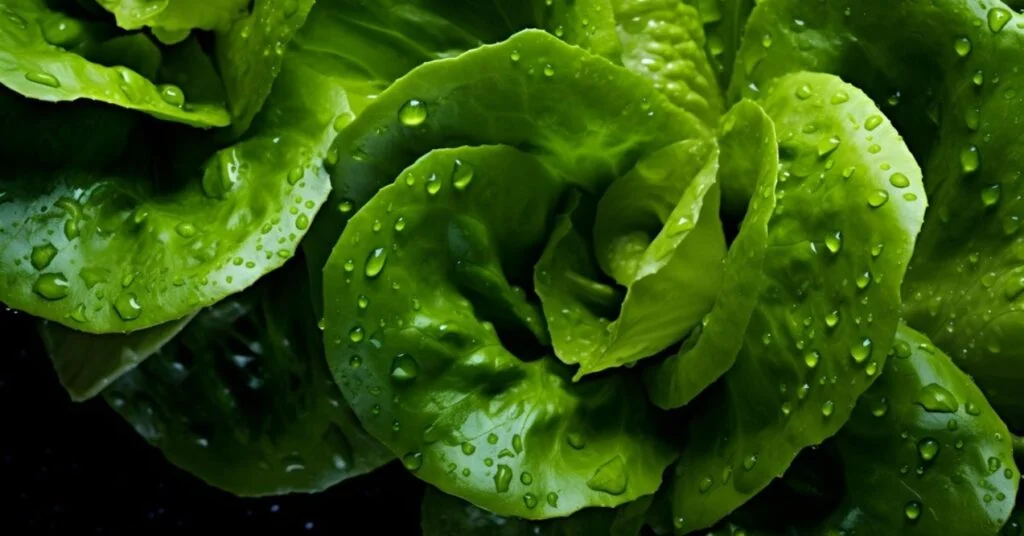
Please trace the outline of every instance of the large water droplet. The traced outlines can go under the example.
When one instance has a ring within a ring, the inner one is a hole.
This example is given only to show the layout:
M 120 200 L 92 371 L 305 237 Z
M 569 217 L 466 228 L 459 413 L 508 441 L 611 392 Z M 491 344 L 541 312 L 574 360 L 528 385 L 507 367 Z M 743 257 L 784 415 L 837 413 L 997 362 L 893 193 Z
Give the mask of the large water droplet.
M 452 176 L 452 182 L 455 189 L 461 191 L 465 190 L 471 182 L 474 176 L 474 170 L 472 166 L 459 160 L 455 160 Z
M 412 356 L 403 353 L 396 356 L 392 363 L 390 375 L 393 380 L 397 382 L 410 382 L 416 379 L 420 371 L 418 362 Z
M 825 241 L 826 246 L 829 251 L 833 254 L 837 254 L 841 251 L 842 245 L 842 231 L 836 231 L 826 236 Z
M 937 413 L 954 413 L 958 411 L 959 407 L 959 403 L 951 392 L 940 385 L 933 383 L 923 387 L 919 392 L 917 402 L 925 409 L 930 412 Z
M 879 208 L 885 205 L 889 199 L 889 193 L 885 190 L 881 189 L 877 189 L 869 193 L 867 200 L 868 205 L 873 208 Z
M 1012 18 L 1012 14 L 1007 9 L 998 7 L 992 9 L 988 12 L 987 19 L 989 29 L 994 33 L 998 33 L 1003 30 L 1003 29 Z
M 75 19 L 58 15 L 49 18 L 41 24 L 42 35 L 46 41 L 53 45 L 63 47 L 73 46 L 83 37 L 84 31 L 84 27 L 82 23 Z
M 510 466 L 502 464 L 499 464 L 494 477 L 495 488 L 497 492 L 506 492 L 509 488 L 513 476 L 513 472 Z
M 47 243 L 42 245 L 34 247 L 31 253 L 30 260 L 33 267 L 37 270 L 42 270 L 48 267 L 58 252 L 57 248 L 51 243 Z
M 530 493 L 526 493 L 523 497 L 524 504 L 528 509 L 532 509 L 536 507 L 538 503 L 538 499 L 534 494 Z
M 422 457 L 422 453 L 418 452 L 410 452 L 402 457 L 402 464 L 407 470 L 415 472 L 421 468 L 423 462 Z
M 49 73 L 41 71 L 29 71 L 24 76 L 26 80 L 41 85 L 53 88 L 59 88 L 61 85 L 60 81 L 53 75 Z
M 142 309 L 135 294 L 130 292 L 125 292 L 118 297 L 114 303 L 114 307 L 115 311 L 122 320 L 127 321 L 131 321 L 137 319 L 141 315 Z
M 594 474 L 586 483 L 589 488 L 612 495 L 620 495 L 626 491 L 628 483 L 628 475 L 626 471 L 624 460 L 621 456 L 616 455 L 597 469 Z
M 966 57 L 970 53 L 972 49 L 972 44 L 970 40 L 966 37 L 959 37 L 954 42 L 954 49 L 958 56 L 962 57 Z
M 978 148 L 974 145 L 970 145 L 962 150 L 960 155 L 961 169 L 966 174 L 974 173 L 980 166 L 980 158 Z
M 981 194 L 981 198 L 982 202 L 985 207 L 990 207 L 995 205 L 999 202 L 1001 194 L 999 184 L 994 184 L 982 189 Z
M 371 252 L 366 260 L 364 272 L 365 276 L 372 279 L 378 277 L 385 267 L 387 260 L 387 252 L 383 247 L 378 247 Z
M 63 273 L 48 273 L 40 276 L 35 282 L 33 286 L 33 291 L 38 295 L 48 300 L 59 300 L 67 296 L 69 292 L 69 282 Z
M 918 453 L 922 460 L 927 461 L 932 461 L 938 454 L 940 450 L 940 445 L 936 440 L 929 438 L 925 438 L 918 442 Z
M 183 91 L 177 86 L 170 84 L 167 84 L 159 86 L 159 91 L 161 99 L 166 103 L 172 106 L 179 107 L 179 108 L 183 106 L 185 102 L 185 96 Z
M 426 121 L 428 114 L 426 104 L 418 99 L 412 99 L 408 101 L 399 109 L 398 116 L 400 122 L 407 127 L 415 127 L 421 125 Z
M 824 402 L 821 408 L 821 412 L 824 418 L 830 417 L 834 413 L 835 403 L 831 400 L 827 400 L 829 401 Z
M 870 338 L 864 338 L 857 344 L 852 346 L 850 350 L 850 354 L 854 361 L 858 364 L 865 362 L 870 357 L 872 348 L 872 342 Z
M 817 367 L 820 360 L 820 354 L 816 351 L 812 351 L 804 354 L 804 361 L 807 367 L 812 369 Z

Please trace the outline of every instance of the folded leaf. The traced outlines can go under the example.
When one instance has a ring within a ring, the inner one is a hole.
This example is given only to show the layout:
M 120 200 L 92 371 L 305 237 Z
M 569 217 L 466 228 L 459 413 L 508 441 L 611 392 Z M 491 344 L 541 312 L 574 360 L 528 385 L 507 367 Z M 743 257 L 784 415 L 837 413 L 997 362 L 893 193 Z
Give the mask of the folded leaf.
M 638 536 L 644 524 L 644 514 L 650 503 L 650 495 L 616 509 L 597 508 L 581 511 L 569 517 L 538 522 L 512 518 L 504 518 L 478 508 L 456 497 L 443 493 L 432 487 L 427 487 L 421 509 L 421 520 L 423 536 L 447 536 L 455 534 L 466 536 Z
M 781 163 L 776 190 L 777 205 L 768 226 L 768 241 L 757 304 L 742 337 L 743 343 L 734 365 L 703 401 L 690 424 L 690 436 L 676 468 L 672 516 L 682 519 L 676 531 L 683 533 L 713 525 L 780 475 L 803 448 L 814 445 L 835 434 L 848 418 L 859 396 L 871 385 L 883 367 L 896 330 L 900 303 L 899 291 L 926 205 L 917 164 L 888 123 L 869 130 L 861 126 L 880 114 L 867 96 L 833 76 L 799 72 L 779 79 L 763 105 L 777 127 Z
M 598 191 L 633 167 L 639 156 L 680 140 L 707 137 L 707 131 L 694 116 L 670 105 L 641 78 L 538 30 L 524 30 L 503 43 L 480 47 L 458 57 L 424 64 L 383 92 L 334 142 L 338 160 L 330 169 L 334 187 L 330 204 L 346 210 L 323 212 L 304 247 L 316 265 L 325 260 L 347 220 L 364 203 L 417 158 L 434 148 L 466 144 L 503 144 L 527 149 L 554 173 L 587 190 Z M 502 121 L 495 121 L 491 109 L 500 109 Z M 566 98 L 574 101 L 571 110 L 563 105 Z
M 187 36 L 192 29 L 211 30 L 225 28 L 235 20 L 245 15 L 249 0 L 97 0 L 97 3 L 114 15 L 120 27 L 129 30 L 137 30 L 144 27 L 150 27 L 158 37 L 162 35 L 170 38 Z M 298 10 L 298 0 L 285 0 L 283 9 Z M 161 37 L 162 42 L 175 41 Z
M 344 479 L 371 471 L 393 457 L 362 429 L 333 382 L 324 359 L 305 283 L 305 267 L 298 262 L 273 273 L 252 288 L 200 312 L 184 331 L 139 367 L 122 377 L 103 393 L 106 399 L 146 440 L 158 447 L 171 462 L 214 486 L 241 496 L 276 495 L 293 492 L 318 492 Z
M 291 257 L 330 189 L 323 161 L 343 119 L 351 115 L 354 99 L 341 82 L 349 76 L 347 65 L 331 60 L 329 46 L 311 36 L 309 42 L 323 44 L 315 49 L 296 49 L 289 53 L 272 94 L 254 126 L 238 142 L 219 150 L 215 140 L 142 122 L 133 129 L 129 119 L 118 126 L 115 114 L 93 116 L 94 110 L 80 107 L 60 108 L 14 98 L 0 101 L 2 113 L 39 128 L 6 133 L 0 154 L 12 155 L 12 165 L 5 169 L 0 182 L 0 302 L 88 333 L 128 332 L 148 328 L 183 317 L 247 287 Z M 113 139 L 101 152 L 84 143 L 80 152 L 74 140 L 98 129 Z M 60 143 L 48 150 L 54 133 L 45 126 L 59 123 Z M 22 147 L 40 154 L 28 156 Z
M 581 364 L 577 377 L 630 363 L 654 355 L 683 338 L 709 310 L 719 288 L 719 266 L 726 246 L 718 213 L 717 152 L 710 143 L 686 140 L 645 156 L 630 173 L 613 183 L 603 195 L 593 218 L 573 224 L 574 207 L 562 218 L 535 269 L 535 287 L 543 304 L 556 355 L 566 364 Z M 597 263 L 627 291 L 624 297 L 603 282 Z
M 652 415 L 635 378 L 625 374 L 573 383 L 570 370 L 537 346 L 546 342 L 543 320 L 535 303 L 518 284 L 529 283 L 532 256 L 544 245 L 564 182 L 553 177 L 538 158 L 507 146 L 433 150 L 403 172 L 394 184 L 381 190 L 348 224 L 324 271 L 326 346 L 333 375 L 367 429 L 389 447 L 417 477 L 499 515 L 536 519 L 566 516 L 586 507 L 617 506 L 654 492 L 674 452 L 655 433 Z
M 725 116 L 720 141 L 721 147 L 719 181 L 724 191 L 739 191 L 742 199 L 750 199 L 750 209 L 742 223 L 739 234 L 731 244 L 723 268 L 711 268 L 721 272 L 722 282 L 711 312 L 705 317 L 694 344 L 685 346 L 678 354 L 645 371 L 649 399 L 656 405 L 665 409 L 677 408 L 688 403 L 732 367 L 743 344 L 743 338 L 736 336 L 746 329 L 758 304 L 769 240 L 768 232 L 769 222 L 776 210 L 776 177 L 779 167 L 778 147 L 774 123 L 758 105 L 750 101 L 741 101 Z
M 181 332 L 194 316 L 190 316 L 129 334 L 96 335 L 79 332 L 55 323 L 44 321 L 40 327 L 42 337 L 61 383 L 74 401 L 79 402 L 87 400 L 97 395 L 110 384 L 148 358 Z
M 727 88 L 735 66 L 738 51 L 744 36 L 747 21 L 758 0 L 682 0 L 697 7 L 707 35 L 707 43 L 705 48 L 721 88 Z M 760 36 L 762 46 L 770 47 L 772 43 L 771 34 L 766 37 Z
M 847 493 L 843 503 L 825 525 L 839 533 L 884 535 L 927 534 L 962 535 L 997 534 L 1012 512 L 1021 476 L 1013 459 L 1012 436 L 973 381 L 923 335 L 903 326 L 898 332 L 893 355 L 888 361 L 884 372 L 860 400 L 849 422 L 836 438 L 844 468 Z
M 1 7 L 3 14 L 0 18 L 0 84 L 26 97 L 52 102 L 73 101 L 83 99 L 98 101 L 146 113 L 158 118 L 199 127 L 219 127 L 231 123 L 222 99 L 206 100 L 164 80 L 155 80 L 124 65 L 138 62 L 123 60 L 141 54 L 160 54 L 145 38 L 127 40 L 110 36 L 110 30 L 100 23 L 79 20 L 49 8 L 44 0 L 10 0 Z M 82 54 L 94 54 L 97 61 L 92 61 Z

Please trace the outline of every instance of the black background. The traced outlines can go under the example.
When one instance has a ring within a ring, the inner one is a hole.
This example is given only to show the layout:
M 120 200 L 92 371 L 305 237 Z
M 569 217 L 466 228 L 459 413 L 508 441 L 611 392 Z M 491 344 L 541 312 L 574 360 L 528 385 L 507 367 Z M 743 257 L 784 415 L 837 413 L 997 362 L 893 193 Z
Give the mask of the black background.
M 169 463 L 101 400 L 73 404 L 60 385 L 37 337 L 32 319 L 0 308 L 0 520 L 0 531 L 9 534 L 188 534 L 200 530 L 229 529 L 243 533 L 257 529 L 275 534 L 418 534 L 419 504 L 423 486 L 396 463 L 369 475 L 346 481 L 320 494 L 251 499 L 241 499 L 213 488 Z

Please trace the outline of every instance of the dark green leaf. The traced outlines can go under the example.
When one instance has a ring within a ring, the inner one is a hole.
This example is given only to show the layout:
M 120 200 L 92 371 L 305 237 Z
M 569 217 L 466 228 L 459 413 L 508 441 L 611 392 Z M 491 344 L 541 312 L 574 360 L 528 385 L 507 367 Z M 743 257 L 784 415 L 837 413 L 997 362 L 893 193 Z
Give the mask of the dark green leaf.
M 342 398 L 327 369 L 305 282 L 305 268 L 300 262 L 281 269 L 261 280 L 256 286 L 200 312 L 176 339 L 104 391 L 104 397 L 146 440 L 162 450 L 169 460 L 210 484 L 238 495 L 251 496 L 320 491 L 340 481 L 370 471 L 393 457 L 364 431 Z

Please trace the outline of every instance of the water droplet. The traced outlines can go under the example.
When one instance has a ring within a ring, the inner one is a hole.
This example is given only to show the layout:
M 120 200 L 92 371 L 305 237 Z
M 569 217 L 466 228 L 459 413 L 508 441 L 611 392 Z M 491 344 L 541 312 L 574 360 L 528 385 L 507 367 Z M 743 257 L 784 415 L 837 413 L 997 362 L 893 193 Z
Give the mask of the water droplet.
M 402 465 L 408 470 L 414 472 L 420 469 L 423 463 L 422 457 L 422 453 L 418 452 L 410 452 L 402 457 Z
M 919 518 L 921 513 L 922 507 L 921 503 L 917 501 L 911 501 L 905 504 L 904 510 L 904 514 L 907 519 L 911 521 L 915 521 Z
M 705 476 L 700 482 L 698 488 L 701 493 L 705 493 L 712 487 L 713 483 L 713 478 L 710 476 Z
M 567 442 L 571 447 L 578 450 L 583 449 L 586 445 L 586 441 L 584 437 L 581 433 L 575 432 L 569 432 L 566 436 Z
M 549 492 L 546 496 L 546 501 L 550 507 L 557 507 L 559 497 L 557 493 L 553 492 Z
M 339 211 L 343 214 L 348 214 L 353 210 L 354 206 L 352 202 L 348 200 L 343 200 L 339 205 Z
M 412 356 L 402 353 L 395 357 L 392 363 L 390 375 L 393 380 L 397 382 L 410 382 L 416 379 L 419 373 L 419 364 Z
M 834 328 L 838 324 L 840 319 L 838 310 L 834 310 L 826 315 L 825 320 L 826 326 L 829 328 Z
M 758 461 L 758 454 L 751 454 L 744 459 L 742 464 L 745 470 L 752 470 L 756 465 Z
M 397 232 L 402 232 L 406 227 L 406 221 L 404 217 L 399 216 L 394 223 L 394 230 Z
M 428 178 L 426 182 L 425 188 L 428 194 L 432 196 L 436 195 L 440 190 L 442 185 L 436 174 L 432 174 Z
M 833 254 L 838 254 L 842 247 L 842 231 L 835 231 L 835 232 L 826 236 L 825 240 L 825 244 L 828 250 Z
M 978 149 L 976 145 L 970 145 L 962 150 L 960 156 L 961 169 L 966 174 L 974 173 L 980 166 L 980 157 Z
M 620 456 L 616 455 L 598 468 L 593 475 L 586 483 L 589 488 L 612 495 L 620 495 L 626 491 L 628 483 L 628 475 L 626 471 L 624 459 Z
M 513 476 L 513 472 L 510 466 L 502 464 L 499 464 L 494 477 L 495 488 L 497 492 L 506 492 L 509 488 Z
M 135 293 L 127 292 L 120 295 L 114 302 L 114 310 L 123 321 L 131 321 L 137 319 L 141 314 L 142 308 Z
M 972 402 L 968 402 L 965 406 L 965 410 L 969 415 L 974 416 L 978 416 L 982 413 L 980 407 Z
M 965 123 L 968 129 L 973 131 L 977 131 L 980 126 L 980 108 L 976 106 L 968 108 L 965 114 Z
M 816 368 L 820 360 L 820 354 L 816 351 L 812 351 L 804 354 L 804 361 L 807 367 L 812 369 Z
M 832 400 L 827 400 L 829 401 L 824 402 L 821 408 L 821 412 L 824 417 L 830 417 L 834 413 L 835 405 Z
M 52 88 L 59 88 L 61 85 L 60 81 L 53 75 L 42 71 L 29 71 L 24 75 L 25 79 L 31 82 Z
M 57 249 L 52 243 L 47 243 L 42 245 L 34 247 L 30 256 L 30 260 L 33 267 L 37 270 L 42 270 L 48 267 L 59 251 Z
M 855 277 L 855 283 L 858 289 L 862 290 L 866 288 L 871 283 L 872 279 L 872 274 L 869 272 L 864 272 Z
M 53 45 L 63 47 L 67 47 L 75 45 L 84 34 L 84 27 L 82 23 L 77 20 L 59 15 L 51 17 L 41 24 L 42 35 L 46 41 Z
M 548 64 L 543 68 L 543 72 L 546 77 L 552 77 L 555 75 L 555 71 L 552 65 Z
M 528 509 L 532 509 L 536 507 L 538 503 L 537 497 L 531 493 L 526 493 L 523 497 L 524 504 Z
M 365 264 L 364 273 L 366 277 L 372 279 L 378 277 L 385 267 L 387 260 L 387 253 L 385 249 L 381 247 L 378 247 L 373 250 L 368 257 Z
M 398 113 L 399 121 L 407 127 L 415 127 L 421 125 L 426 121 L 428 114 L 426 104 L 418 99 L 411 99 L 401 106 Z
M 891 175 L 889 181 L 892 186 L 899 188 L 907 188 L 910 184 L 910 180 L 906 175 L 902 173 L 896 172 Z
M 494 445 L 498 443 L 499 439 L 499 437 L 494 433 L 490 433 L 487 438 L 487 442 L 492 445 Z
M 831 104 L 836 105 L 842 104 L 848 102 L 850 98 L 849 94 L 844 91 L 838 91 L 831 99 Z
M 999 184 L 993 184 L 981 190 L 981 199 L 984 206 L 989 207 L 993 206 L 999 202 L 1001 194 Z
M 159 85 L 159 90 L 160 96 L 163 101 L 168 104 L 175 107 L 182 107 L 185 102 L 185 96 L 182 90 L 176 86 L 171 84 Z
M 351 329 L 349 333 L 349 339 L 354 343 L 359 343 L 364 339 L 365 335 L 364 329 L 360 326 L 356 326 Z
M 519 62 L 521 59 L 521 55 L 519 51 L 518 50 L 514 50 L 510 55 L 510 60 L 513 62 Z
M 841 139 L 837 136 L 832 136 L 822 140 L 817 144 L 817 153 L 820 158 L 830 154 L 836 150 L 837 150 L 841 143 Z
M 850 350 L 850 355 L 857 364 L 862 364 L 870 357 L 872 349 L 872 342 L 870 338 L 864 338 L 857 344 L 852 346 Z
M 929 438 L 925 438 L 918 442 L 918 452 L 922 460 L 927 461 L 933 460 L 938 454 L 940 450 L 940 445 L 936 440 Z
M 878 363 L 874 361 L 869 363 L 865 369 L 865 374 L 870 377 L 878 373 Z
M 887 414 L 889 407 L 887 399 L 883 397 L 871 408 L 872 415 L 879 418 L 884 416 Z
M 350 356 L 349 364 L 351 368 L 356 369 L 360 368 L 363 362 L 361 357 L 357 355 Z
M 463 192 L 470 184 L 474 176 L 474 169 L 470 164 L 462 162 L 461 160 L 455 160 L 452 176 L 452 182 L 455 189 Z
M 886 190 L 880 189 L 876 189 L 868 195 L 867 202 L 870 207 L 875 208 L 879 208 L 886 204 L 889 198 L 889 194 Z
M 812 90 L 809 86 L 805 84 L 798 88 L 795 93 L 796 97 L 802 100 L 806 100 L 810 98 L 813 94 Z
M 874 114 L 868 117 L 865 121 L 864 126 L 868 131 L 872 131 L 879 127 L 883 123 L 884 119 L 881 115 Z
M 33 291 L 38 295 L 47 300 L 59 300 L 67 296 L 69 292 L 69 282 L 63 273 L 48 273 L 40 276 L 35 282 L 33 286 Z
M 992 9 L 988 12 L 987 19 L 989 29 L 994 33 L 998 33 L 1003 30 L 1003 29 L 1012 18 L 1012 14 L 1004 8 L 997 7 Z
M 966 57 L 970 53 L 972 49 L 972 44 L 970 40 L 966 37 L 959 37 L 954 42 L 954 49 L 958 56 L 962 57 Z
M 996 457 L 990 457 L 987 461 L 989 471 L 993 473 L 997 472 L 1001 468 L 1002 464 L 1001 460 Z
M 954 413 L 958 411 L 959 407 L 959 403 L 956 399 L 953 393 L 936 383 L 932 383 L 923 387 L 918 394 L 917 402 L 927 411 L 935 413 Z
M 524 449 L 522 437 L 520 434 L 514 434 L 512 441 L 513 450 L 518 454 L 522 453 Z
M 527 472 L 523 472 L 520 476 L 520 482 L 525 485 L 531 485 L 533 482 L 533 477 L 531 473 Z

